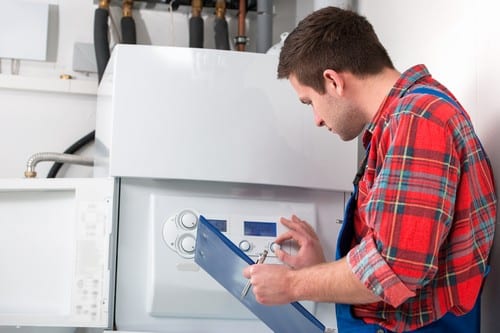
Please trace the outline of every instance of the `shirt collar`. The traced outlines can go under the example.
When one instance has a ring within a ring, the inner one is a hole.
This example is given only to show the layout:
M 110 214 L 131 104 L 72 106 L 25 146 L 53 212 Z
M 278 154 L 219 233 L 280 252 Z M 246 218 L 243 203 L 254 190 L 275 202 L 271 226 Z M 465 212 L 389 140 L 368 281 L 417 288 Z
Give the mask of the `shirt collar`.
M 379 120 L 389 112 L 391 108 L 387 107 L 396 99 L 398 99 L 405 95 L 409 88 L 413 86 L 418 81 L 427 76 L 431 75 L 426 66 L 422 64 L 411 67 L 404 72 L 403 72 L 381 104 L 373 119 L 368 125 L 362 139 L 365 147 L 366 147 L 371 138 L 374 129 Z

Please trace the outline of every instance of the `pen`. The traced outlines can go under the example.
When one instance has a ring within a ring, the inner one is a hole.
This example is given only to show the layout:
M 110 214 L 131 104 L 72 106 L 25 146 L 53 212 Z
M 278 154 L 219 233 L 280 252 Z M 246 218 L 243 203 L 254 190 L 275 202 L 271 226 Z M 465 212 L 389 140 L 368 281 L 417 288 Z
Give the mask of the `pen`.
M 256 264 L 263 264 L 267 256 L 268 252 L 267 250 L 264 250 L 259 256 L 256 262 Z M 241 293 L 240 298 L 243 299 L 247 294 L 251 286 L 251 284 L 250 279 L 249 279 L 246 284 Z

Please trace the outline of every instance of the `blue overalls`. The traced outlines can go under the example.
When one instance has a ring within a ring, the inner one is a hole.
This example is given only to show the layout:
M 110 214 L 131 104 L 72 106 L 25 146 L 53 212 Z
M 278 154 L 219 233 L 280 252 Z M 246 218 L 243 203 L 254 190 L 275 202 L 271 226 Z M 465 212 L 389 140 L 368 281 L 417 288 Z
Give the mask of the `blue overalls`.
M 448 313 L 440 319 L 426 326 L 410 332 L 435 333 L 479 333 L 480 329 L 480 297 L 478 297 L 475 305 L 470 312 L 462 316 L 458 316 Z M 358 183 L 364 173 L 367 162 L 370 146 L 368 146 L 365 157 L 359 169 L 353 182 L 354 190 L 346 206 L 342 225 L 337 242 L 336 257 L 337 260 L 345 256 L 350 250 L 354 233 L 354 212 L 357 205 Z M 365 323 L 360 319 L 353 317 L 351 310 L 351 306 L 347 304 L 335 304 L 338 329 L 338 333 L 386 333 L 390 331 L 378 325 Z M 436 90 L 427 88 L 417 88 L 411 93 L 421 93 L 430 94 L 444 99 L 462 110 L 450 97 Z

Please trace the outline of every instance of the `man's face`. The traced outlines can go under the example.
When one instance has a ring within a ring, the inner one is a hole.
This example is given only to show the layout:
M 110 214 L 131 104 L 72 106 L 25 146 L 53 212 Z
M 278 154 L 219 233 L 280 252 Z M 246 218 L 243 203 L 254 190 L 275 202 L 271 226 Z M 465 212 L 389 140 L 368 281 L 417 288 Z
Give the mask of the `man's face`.
M 360 134 L 364 127 L 364 123 L 360 113 L 352 103 L 346 99 L 334 94 L 325 93 L 321 94 L 312 88 L 301 84 L 293 74 L 288 79 L 296 92 L 301 102 L 311 106 L 313 111 L 315 124 L 319 127 L 325 127 L 330 131 L 339 135 L 342 140 L 347 141 L 354 139 Z

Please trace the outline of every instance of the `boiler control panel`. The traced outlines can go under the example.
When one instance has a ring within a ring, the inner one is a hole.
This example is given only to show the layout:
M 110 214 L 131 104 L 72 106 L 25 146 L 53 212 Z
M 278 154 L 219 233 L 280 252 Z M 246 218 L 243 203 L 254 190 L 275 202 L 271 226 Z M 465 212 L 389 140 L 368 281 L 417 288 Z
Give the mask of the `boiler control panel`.
M 197 265 L 194 260 L 197 226 L 198 228 L 200 214 L 225 235 L 246 254 L 255 261 L 262 250 L 268 250 L 268 258 L 265 263 L 281 263 L 275 254 L 276 248 L 275 240 L 277 236 L 287 231 L 286 227 L 279 222 L 281 217 L 289 218 L 294 214 L 307 221 L 316 229 L 316 205 L 310 202 L 301 202 L 230 197 L 159 195 L 150 196 L 150 217 L 152 225 L 151 241 L 152 249 L 149 275 L 150 287 L 147 293 L 147 312 L 154 317 L 180 317 L 250 319 L 255 318 L 253 314 Z M 293 254 L 297 249 L 295 242 L 287 241 L 280 245 L 284 250 Z M 301 302 L 312 313 L 314 303 L 310 302 Z
M 276 237 L 286 229 L 279 223 L 280 216 L 249 216 L 232 214 L 231 216 L 225 217 L 221 214 L 214 218 L 204 215 L 211 224 L 224 234 L 245 253 L 251 257 L 257 257 L 264 249 L 268 251 L 268 259 L 275 257 L 276 248 L 281 247 L 287 252 L 293 254 L 297 252 L 297 246 L 291 241 L 283 242 L 281 246 L 275 243 Z M 163 227 L 163 237 L 165 242 L 171 249 L 184 258 L 193 258 L 195 253 L 196 231 L 199 221 L 200 212 L 192 208 L 186 208 L 173 215 L 168 218 Z

